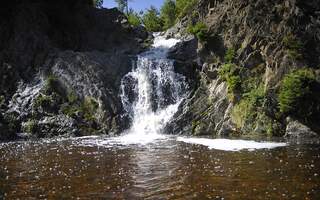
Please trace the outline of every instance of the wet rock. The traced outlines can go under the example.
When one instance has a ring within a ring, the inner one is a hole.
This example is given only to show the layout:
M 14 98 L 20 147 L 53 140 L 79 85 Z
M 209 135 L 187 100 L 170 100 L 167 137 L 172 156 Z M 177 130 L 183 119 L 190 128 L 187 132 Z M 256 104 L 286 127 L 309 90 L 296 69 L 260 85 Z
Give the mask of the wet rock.
M 197 54 L 198 42 L 194 37 L 193 39 L 185 41 L 183 41 L 179 43 L 172 48 L 170 50 L 168 53 L 168 57 L 169 59 L 173 59 L 184 62 L 189 61 L 189 62 L 194 60 L 197 59 Z
M 98 129 L 103 129 L 105 134 L 109 132 L 118 133 L 121 128 L 126 128 L 126 123 L 122 121 L 120 115 L 123 111 L 119 96 L 119 88 L 121 77 L 131 69 L 131 62 L 137 54 L 144 50 L 149 45 L 151 38 L 144 27 L 131 27 L 125 15 L 116 9 L 97 9 L 92 6 L 92 1 L 88 0 L 82 1 L 48 1 L 18 0 L 9 2 L 1 7 L 0 30 L 0 83 L 0 96 L 4 95 L 6 109 L 0 111 L 4 116 L 4 120 L 0 120 L 4 127 L 9 127 L 10 135 L 16 136 L 16 132 L 21 132 L 21 124 L 33 120 L 42 122 L 38 125 L 48 130 L 51 123 L 54 128 L 52 132 L 57 131 L 61 134 L 65 131 L 59 131 L 57 126 L 61 123 L 62 130 L 68 131 L 64 121 L 54 120 L 55 116 L 62 117 L 63 105 L 67 105 L 73 109 L 80 107 L 85 98 L 95 98 L 99 105 L 97 111 L 94 116 L 87 116 L 87 118 L 93 117 Z M 51 76 L 55 76 L 61 85 L 60 89 L 55 88 L 49 93 L 44 92 L 46 79 Z M 43 98 L 38 99 L 44 105 L 35 107 L 36 100 L 41 94 Z M 82 122 L 86 127 L 88 123 L 78 119 L 74 119 L 80 127 Z M 69 102 L 71 96 L 77 96 L 77 100 L 73 104 Z M 57 93 L 59 98 L 54 98 Z M 50 105 L 45 106 L 50 100 Z
M 33 137 L 42 138 L 47 137 L 62 136 L 62 135 L 67 137 L 70 136 L 75 136 L 79 130 L 77 128 L 75 120 L 71 118 L 64 115 L 55 115 L 57 116 L 45 117 L 39 121 L 36 120 L 32 120 L 22 123 L 22 129 L 25 133 L 24 136 L 29 137 Z

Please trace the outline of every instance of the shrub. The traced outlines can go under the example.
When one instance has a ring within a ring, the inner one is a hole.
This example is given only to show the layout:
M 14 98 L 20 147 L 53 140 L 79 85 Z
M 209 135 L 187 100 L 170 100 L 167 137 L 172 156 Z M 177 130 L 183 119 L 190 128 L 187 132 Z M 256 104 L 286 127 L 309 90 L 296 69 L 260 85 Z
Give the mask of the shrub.
M 302 52 L 303 46 L 303 45 L 300 40 L 298 40 L 293 34 L 289 34 L 283 38 L 283 43 L 286 48 L 287 48 L 287 52 L 290 57 L 294 59 L 301 59 L 302 57 L 301 50 Z
M 37 124 L 36 120 L 32 119 L 30 120 L 28 120 L 25 125 L 25 128 L 24 128 L 27 133 L 31 133 L 32 134 L 37 132 Z
M 261 114 L 263 113 L 259 112 L 258 112 L 260 107 L 262 106 L 265 98 L 265 92 L 262 84 L 256 88 L 253 89 L 249 92 L 243 95 L 243 96 L 239 103 L 236 104 L 233 109 L 232 113 L 232 117 L 237 126 L 241 128 L 242 127 L 244 126 L 246 122 L 249 122 L 249 124 L 255 124 L 257 120 L 257 116 L 262 116 Z
M 202 22 L 199 22 L 194 25 L 189 25 L 187 29 L 188 32 L 194 35 L 202 42 L 206 40 L 208 35 L 208 29 L 206 25 Z
M 233 76 L 229 76 L 227 79 L 228 90 L 231 92 L 231 91 L 233 92 L 239 90 L 241 87 L 241 80 L 240 76 L 236 75 L 231 75 Z
M 240 90 L 242 82 L 241 79 L 240 74 L 240 70 L 236 65 L 231 63 L 227 63 L 227 64 L 222 65 L 218 72 L 218 73 L 222 80 L 227 82 L 228 87 L 228 91 L 233 93 L 234 92 L 237 90 Z
M 230 63 L 232 63 L 233 62 L 236 55 L 236 52 L 234 48 L 230 48 L 228 49 L 227 50 L 224 58 L 225 60 L 225 62 Z
M 254 88 L 253 88 L 248 92 L 244 94 L 243 95 L 244 98 L 248 99 L 251 103 L 253 105 L 256 107 L 259 107 L 263 105 L 265 98 L 265 92 L 264 87 L 261 83 L 258 87 Z
M 279 101 L 280 111 L 285 114 L 291 114 L 299 112 L 305 112 L 308 110 L 301 110 L 303 109 L 301 105 L 302 103 L 306 103 L 309 99 L 310 96 L 312 96 L 312 87 L 316 82 L 316 80 L 314 72 L 310 69 L 301 69 L 293 72 L 285 76 L 282 82 L 282 83 L 279 95 Z
M 99 104 L 98 103 L 94 98 L 90 97 L 86 97 L 80 108 L 82 113 L 83 113 L 84 119 L 88 121 L 91 121 L 95 119 L 94 116 L 95 115 L 98 108 L 99 108 Z
M 79 103 L 77 102 L 77 98 L 76 98 L 72 95 L 69 97 L 68 98 L 69 104 L 64 106 L 62 109 L 62 112 L 66 115 L 71 117 L 75 117 L 77 114 L 77 113 L 81 114 L 86 121 L 94 121 L 95 119 L 94 115 L 95 115 L 98 108 L 99 108 L 99 104 L 98 103 L 94 98 L 90 97 L 86 97 L 83 102 Z
M 53 101 L 51 97 L 49 96 L 40 94 L 35 100 L 34 103 L 34 107 L 37 108 L 41 108 L 39 107 L 45 108 L 51 105 Z
M 219 70 L 218 73 L 221 78 L 225 81 L 232 75 L 236 75 L 237 73 L 237 67 L 236 65 L 231 63 L 226 63 L 228 64 L 223 64 Z
M 130 9 L 128 14 L 127 15 L 128 20 L 129 24 L 135 27 L 141 25 L 141 20 L 139 14 L 135 12 L 131 9 Z
M 45 81 L 44 89 L 45 93 L 48 93 L 46 94 L 54 92 L 58 87 L 58 85 L 59 83 L 57 78 L 53 75 L 49 75 Z

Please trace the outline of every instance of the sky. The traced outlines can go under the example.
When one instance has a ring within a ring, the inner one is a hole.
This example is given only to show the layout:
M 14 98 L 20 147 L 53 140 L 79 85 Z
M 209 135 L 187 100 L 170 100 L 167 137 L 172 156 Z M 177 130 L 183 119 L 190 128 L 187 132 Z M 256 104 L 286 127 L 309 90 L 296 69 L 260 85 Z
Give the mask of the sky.
M 158 8 L 159 9 L 163 3 L 165 1 L 163 0 L 129 0 L 129 7 L 134 9 L 134 10 L 138 12 L 145 9 L 150 7 L 152 5 Z M 116 7 L 118 5 L 113 1 L 115 0 L 104 0 L 103 7 L 110 8 Z

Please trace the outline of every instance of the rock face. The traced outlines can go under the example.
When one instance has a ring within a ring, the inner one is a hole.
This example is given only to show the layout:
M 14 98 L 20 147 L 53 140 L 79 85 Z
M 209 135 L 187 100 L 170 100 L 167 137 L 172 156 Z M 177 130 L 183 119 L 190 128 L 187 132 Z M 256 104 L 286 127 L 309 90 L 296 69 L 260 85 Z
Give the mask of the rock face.
M 279 0 L 275 1 L 259 0 L 200 0 L 196 8 L 166 33 L 168 37 L 175 36 L 188 40 L 187 27 L 200 22 L 204 23 L 207 27 L 206 37 L 205 41 L 198 41 L 198 45 L 189 45 L 189 40 L 176 46 L 170 56 L 186 66 L 196 63 L 195 71 L 197 75 L 191 77 L 192 81 L 198 83 L 188 99 L 180 106 L 180 110 L 176 115 L 174 120 L 167 127 L 167 132 L 176 133 L 221 135 L 240 134 L 258 134 L 278 136 L 291 132 L 293 125 L 285 120 L 287 116 L 292 116 L 306 125 L 316 132 L 320 132 L 320 127 L 318 121 L 320 114 L 319 109 L 320 101 L 314 101 L 314 108 L 316 114 L 305 113 L 300 115 L 292 111 L 286 114 L 279 109 L 279 94 L 284 78 L 293 71 L 306 68 L 316 74 L 316 78 L 319 82 L 318 68 L 320 64 L 320 11 L 320 3 L 316 0 L 309 1 L 297 0 Z M 177 67 L 177 71 L 190 78 L 190 74 L 196 74 L 191 70 Z M 311 96 L 315 98 L 320 94 L 319 88 L 313 90 Z M 189 53 L 196 52 L 196 56 Z M 302 132 L 307 129 L 301 128 Z
M 38 137 L 43 137 L 66 134 L 81 135 L 87 135 L 99 133 L 117 133 L 128 126 L 125 119 L 120 118 L 123 111 L 119 97 L 119 89 L 120 81 L 124 74 L 131 70 L 131 64 L 137 54 L 146 48 L 145 42 L 149 35 L 143 27 L 134 28 L 129 25 L 125 16 L 115 9 L 98 9 L 93 7 L 91 0 L 74 1 L 65 1 L 13 0 L 1 7 L 0 32 L 0 75 L 1 79 L 0 86 L 1 107 L 0 124 L 0 139 L 13 139 L 19 136 L 15 133 L 26 131 L 26 125 L 29 125 L 27 129 Z M 79 131 L 70 131 L 75 129 Z
M 303 139 L 313 138 L 318 136 L 317 133 L 316 133 L 310 129 L 310 128 L 296 120 L 293 120 L 289 118 L 288 120 L 287 118 L 287 123 L 286 132 L 285 136 L 291 138 L 300 139 L 304 138 Z

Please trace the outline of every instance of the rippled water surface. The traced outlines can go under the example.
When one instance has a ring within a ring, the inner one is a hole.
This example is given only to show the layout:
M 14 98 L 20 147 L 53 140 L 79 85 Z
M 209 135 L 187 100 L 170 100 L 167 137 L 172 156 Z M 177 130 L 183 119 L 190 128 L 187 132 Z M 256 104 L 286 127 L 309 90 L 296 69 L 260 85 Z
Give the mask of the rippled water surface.
M 215 150 L 202 145 L 186 143 L 175 138 L 162 138 L 155 142 L 143 145 L 135 144 L 122 145 L 116 141 L 100 138 L 84 138 L 68 140 L 58 140 L 5 143 L 0 145 L 0 199 L 101 199 L 219 199 L 320 199 L 320 149 L 319 144 L 309 145 L 296 144 L 270 149 L 231 151 Z

